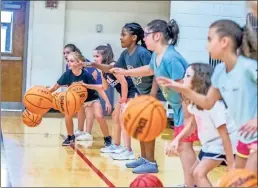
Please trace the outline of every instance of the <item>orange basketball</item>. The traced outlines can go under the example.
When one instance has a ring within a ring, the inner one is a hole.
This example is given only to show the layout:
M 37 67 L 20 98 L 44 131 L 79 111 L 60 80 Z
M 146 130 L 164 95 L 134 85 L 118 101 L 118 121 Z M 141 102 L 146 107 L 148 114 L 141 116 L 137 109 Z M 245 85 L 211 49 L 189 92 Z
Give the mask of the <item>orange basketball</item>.
M 166 127 L 167 123 L 167 119 L 165 110 L 163 105 L 156 99 L 154 97 L 145 95 L 146 96 L 139 96 L 135 98 L 130 100 L 123 114 L 124 124 L 125 130 L 127 131 L 129 135 L 141 141 L 151 141 L 155 139 Z
M 41 114 L 41 115 L 49 111 L 49 110 L 52 106 L 52 102 L 53 98 L 50 92 L 46 87 L 42 86 L 35 86 L 31 88 L 30 88 L 25 94 L 23 102 L 26 108 L 31 112 L 37 114 Z
M 73 84 L 69 86 L 68 91 L 72 91 L 77 93 L 80 97 L 81 99 L 81 103 L 85 103 L 83 102 L 87 99 L 88 95 L 87 88 L 81 83 L 73 83 Z
M 53 99 L 52 104 L 53 102 L 53 108 L 56 110 L 58 110 L 58 97 L 61 92 L 54 92 L 53 94 L 52 92 Z
M 58 99 L 58 110 L 62 113 L 66 115 L 72 116 L 73 115 L 80 110 L 81 104 L 81 100 L 78 94 L 74 92 L 70 91 L 66 91 L 59 94 Z
M 223 176 L 218 182 L 218 187 L 257 187 L 257 174 L 253 173 L 246 169 L 234 169 Z
M 25 110 L 22 115 L 22 120 L 24 124 L 30 127 L 35 127 L 40 124 L 42 120 L 42 116 L 37 114 L 36 114 L 29 112 L 31 111 Z
M 146 187 L 163 187 L 163 185 L 161 181 L 156 176 L 149 174 L 145 174 L 137 176 L 134 180 L 130 185 L 131 188 Z

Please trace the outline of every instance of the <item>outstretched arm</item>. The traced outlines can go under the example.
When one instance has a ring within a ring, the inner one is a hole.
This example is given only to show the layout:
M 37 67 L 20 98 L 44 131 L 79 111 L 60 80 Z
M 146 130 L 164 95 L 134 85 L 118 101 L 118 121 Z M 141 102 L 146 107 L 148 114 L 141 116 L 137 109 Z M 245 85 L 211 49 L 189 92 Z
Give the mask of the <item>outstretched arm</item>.
M 59 88 L 60 88 L 60 85 L 56 83 L 55 85 L 49 88 L 48 88 L 51 93 L 55 91 Z
M 204 109 L 208 109 L 208 110 L 212 108 L 216 102 L 222 98 L 219 90 L 211 86 L 206 96 L 198 93 L 192 90 L 188 87 L 174 80 L 163 77 L 158 77 L 157 80 L 158 84 L 168 88 L 172 89 L 181 93 L 186 97 L 191 100 L 197 105 Z
M 109 72 L 110 69 L 114 67 L 114 65 L 101 64 L 93 62 L 89 63 L 85 63 L 84 66 L 87 65 L 85 66 L 89 66 L 89 65 L 101 70 L 104 72 Z
M 110 71 L 111 73 L 116 74 L 121 74 L 127 76 L 135 77 L 142 76 L 149 76 L 154 75 L 154 73 L 152 69 L 150 69 L 149 65 L 144 65 L 146 66 L 142 66 L 137 68 L 127 70 L 120 68 L 112 68 Z

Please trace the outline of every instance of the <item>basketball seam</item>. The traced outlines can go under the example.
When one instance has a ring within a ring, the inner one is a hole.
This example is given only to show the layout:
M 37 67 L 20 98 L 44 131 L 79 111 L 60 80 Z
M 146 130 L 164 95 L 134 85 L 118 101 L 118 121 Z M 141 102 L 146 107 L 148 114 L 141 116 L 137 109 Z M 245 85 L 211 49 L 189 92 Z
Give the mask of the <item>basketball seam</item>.
M 28 113 L 25 113 L 25 115 L 28 119 L 32 121 L 33 125 L 31 126 L 34 126 L 38 123 L 33 120 L 34 119 L 29 118 L 31 117 L 26 114 Z M 33 112 L 32 115 L 34 116 Z
M 164 117 L 162 111 L 161 113 L 161 109 L 159 107 L 157 110 L 160 115 Z M 163 119 L 165 118 L 163 118 L 162 118 L 163 123 L 162 121 L 162 123 L 165 124 L 166 121 L 165 119 L 165 123 Z M 160 132 L 162 132 L 164 128 L 162 126 Z M 165 116 L 166 119 L 168 117 Z M 165 126 L 166 126 L 167 125 L 165 125 Z
M 26 101 L 33 106 L 38 108 L 45 109 L 50 109 L 48 108 L 40 107 L 35 105 L 32 103 L 25 97 Z
M 58 102 L 56 98 L 54 99 L 55 101 L 55 106 L 57 109 L 58 111 Z
M 148 177 L 144 177 L 146 178 L 150 181 L 156 186 L 158 187 L 160 185 L 157 185 L 157 182 L 156 182 L 152 179 Z
M 147 187 L 147 184 L 145 180 L 141 179 L 144 183 L 144 186 Z
M 74 95 L 75 94 L 71 92 L 72 95 L 74 99 L 75 103 L 74 107 L 75 105 L 74 110 L 73 112 L 75 113 L 76 111 L 76 99 Z
M 44 96 L 43 96 L 36 94 L 26 94 L 25 98 L 30 95 L 38 96 L 43 98 L 46 99 L 52 103 L 52 101 L 48 98 L 47 98 Z M 52 95 L 51 94 L 51 96 L 52 96 Z
M 66 105 L 66 110 L 69 117 L 69 110 L 68 106 L 67 102 L 68 104 L 67 97 L 68 92 L 64 93 L 67 95 L 65 97 L 66 101 L 65 99 Z
M 152 123 L 153 115 L 152 115 L 154 110 L 155 110 L 156 105 L 154 105 L 153 110 L 152 108 L 150 115 L 151 113 L 151 116 L 149 124 L 151 127 Z M 143 140 L 145 140 L 148 135 L 149 131 L 151 128 L 150 126 L 147 130 L 146 134 L 144 135 Z
M 147 98 L 147 99 L 138 103 L 136 103 L 127 107 L 126 110 L 128 110 L 132 108 L 133 106 L 141 104 L 141 103 L 149 101 L 148 99 L 150 98 Z M 130 102 L 129 100 L 128 104 Z M 140 95 L 139 97 L 141 97 Z
M 133 106 L 138 105 L 144 102 L 147 102 L 149 101 L 147 97 L 147 100 L 143 101 L 143 102 L 141 101 L 140 103 L 136 103 L 127 107 L 125 111 L 125 112 L 132 108 Z M 130 132 L 130 131 L 131 130 L 127 131 Z M 147 104 L 148 104 L 149 103 L 147 103 Z M 125 125 L 124 124 L 124 126 L 125 126 Z
M 146 108 L 150 105 L 154 103 L 156 101 L 149 101 L 149 103 L 147 103 L 145 107 L 144 106 L 143 110 L 140 111 L 138 115 L 138 117 L 136 117 L 134 121 L 132 123 L 132 126 L 138 118 L 140 118 L 140 115 L 145 109 Z M 133 127 L 131 126 L 131 129 L 129 131 L 130 133 Z M 136 127 L 135 132 L 137 128 L 138 127 Z M 134 133 L 133 136 L 135 133 L 134 131 Z
M 139 117 L 142 112 L 145 110 L 145 109 L 146 108 L 150 105 L 154 103 L 156 101 L 152 101 L 144 107 L 139 113 L 138 115 L 140 115 L 138 117 Z M 135 118 L 133 122 L 131 124 L 133 125 L 137 119 L 139 118 Z M 135 135 L 137 128 L 136 126 L 136 128 L 133 135 Z M 131 126 L 129 130 L 129 132 L 131 132 L 132 126 Z

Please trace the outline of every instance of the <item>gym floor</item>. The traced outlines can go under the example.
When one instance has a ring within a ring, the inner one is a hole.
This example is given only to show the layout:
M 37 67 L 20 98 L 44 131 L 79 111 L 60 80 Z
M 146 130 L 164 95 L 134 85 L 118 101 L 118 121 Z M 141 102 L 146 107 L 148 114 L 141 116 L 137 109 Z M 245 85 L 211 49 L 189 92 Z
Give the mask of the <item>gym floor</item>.
M 52 186 L 65 187 L 128 187 L 130 183 L 137 175 L 132 173 L 131 170 L 125 167 L 125 161 L 115 161 L 107 154 L 101 154 L 99 151 L 103 144 L 103 138 L 98 124 L 94 122 L 93 132 L 94 142 L 84 141 L 77 142 L 74 147 L 65 147 L 61 146 L 63 140 L 66 135 L 66 131 L 64 119 L 60 114 L 52 113 L 43 118 L 42 122 L 39 126 L 32 128 L 23 125 L 20 112 L 6 112 L 1 115 L 2 142 L 1 140 L 1 187 L 32 187 L 48 187 Z M 168 157 L 163 153 L 167 144 L 171 139 L 173 134 L 173 129 L 167 129 L 156 139 L 156 149 L 155 156 L 159 166 L 159 173 L 154 175 L 159 177 L 165 187 L 175 186 L 179 184 L 183 184 L 183 173 L 179 157 Z M 209 174 L 209 178 L 215 184 L 219 177 L 223 175 L 225 171 L 225 167 L 218 167 Z M 139 156 L 140 150 L 139 144 L 137 140 L 133 139 L 132 144 L 136 156 Z M 111 132 L 113 123 L 110 117 L 106 117 Z M 195 147 L 196 153 L 201 149 L 198 142 Z M 76 129 L 77 122 L 76 117 L 74 121 Z

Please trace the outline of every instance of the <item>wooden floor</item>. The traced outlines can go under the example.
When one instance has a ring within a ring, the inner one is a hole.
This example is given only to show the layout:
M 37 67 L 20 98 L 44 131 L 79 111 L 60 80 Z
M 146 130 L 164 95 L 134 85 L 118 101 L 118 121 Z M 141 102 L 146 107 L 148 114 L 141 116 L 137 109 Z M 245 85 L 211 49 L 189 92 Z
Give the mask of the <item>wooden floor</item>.
M 107 155 L 98 152 L 103 145 L 103 140 L 99 126 L 96 122 L 93 131 L 94 141 L 90 142 L 82 141 L 77 143 L 74 148 L 61 146 L 63 139 L 62 135 L 66 135 L 66 131 L 63 117 L 46 117 L 38 127 L 32 128 L 23 125 L 21 121 L 21 117 L 20 113 L 4 113 L 1 118 L 1 123 L 3 139 L 1 143 L 1 187 L 51 187 L 55 186 L 62 187 L 106 187 L 110 186 L 121 187 L 128 187 L 131 181 L 137 176 L 124 166 L 125 161 L 114 161 Z M 158 163 L 160 172 L 156 174 L 161 180 L 166 187 L 171 187 L 183 183 L 183 173 L 180 161 L 178 157 L 168 157 L 164 155 L 164 150 L 165 146 L 170 140 L 172 136 L 172 130 L 167 128 L 157 140 L 156 147 L 156 159 Z M 209 175 L 213 183 L 224 173 L 225 169 L 221 167 L 217 168 Z M 136 154 L 139 155 L 140 149 L 137 140 L 133 140 L 133 148 Z M 110 130 L 112 131 L 112 126 L 113 122 L 107 117 Z M 194 148 L 199 151 L 199 145 Z M 77 120 L 74 119 L 76 129 Z

